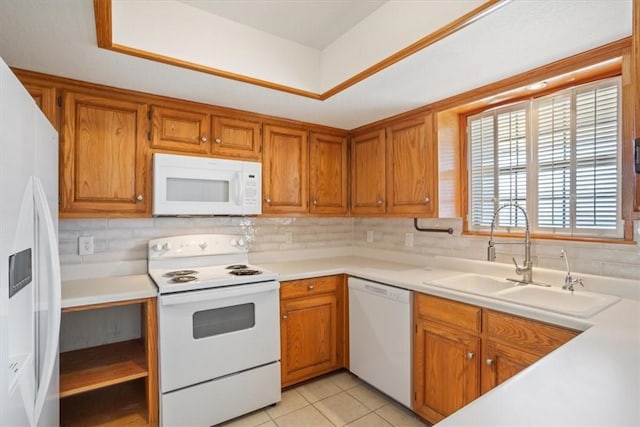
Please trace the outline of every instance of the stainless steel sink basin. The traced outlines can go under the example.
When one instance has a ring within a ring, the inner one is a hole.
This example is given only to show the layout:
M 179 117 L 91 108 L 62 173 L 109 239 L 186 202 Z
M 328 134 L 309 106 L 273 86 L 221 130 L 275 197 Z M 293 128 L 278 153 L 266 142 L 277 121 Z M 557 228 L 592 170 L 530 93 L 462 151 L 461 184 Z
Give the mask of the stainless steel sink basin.
M 425 284 L 446 288 L 458 291 L 481 295 L 493 294 L 500 291 L 513 287 L 515 283 L 507 280 L 495 277 L 476 274 L 462 274 L 443 279 L 433 280 L 435 281 L 425 282 Z
M 492 297 L 511 302 L 577 317 L 590 317 L 621 299 L 617 297 L 609 295 L 592 293 L 585 291 L 578 291 L 572 292 L 553 287 L 548 288 L 531 285 L 517 286 L 510 289 L 506 289 L 492 295 Z

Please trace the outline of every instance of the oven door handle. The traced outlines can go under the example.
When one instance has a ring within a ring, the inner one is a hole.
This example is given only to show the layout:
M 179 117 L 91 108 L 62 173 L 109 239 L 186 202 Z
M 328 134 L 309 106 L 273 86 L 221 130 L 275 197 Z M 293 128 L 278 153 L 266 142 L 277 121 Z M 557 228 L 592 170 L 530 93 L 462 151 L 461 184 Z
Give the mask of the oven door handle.
M 276 280 L 270 282 L 253 284 L 249 285 L 238 285 L 221 288 L 209 289 L 199 291 L 185 292 L 177 294 L 163 295 L 160 296 L 160 302 L 162 306 L 167 306 L 207 301 L 222 300 L 242 296 L 267 292 L 279 289 L 280 285 Z

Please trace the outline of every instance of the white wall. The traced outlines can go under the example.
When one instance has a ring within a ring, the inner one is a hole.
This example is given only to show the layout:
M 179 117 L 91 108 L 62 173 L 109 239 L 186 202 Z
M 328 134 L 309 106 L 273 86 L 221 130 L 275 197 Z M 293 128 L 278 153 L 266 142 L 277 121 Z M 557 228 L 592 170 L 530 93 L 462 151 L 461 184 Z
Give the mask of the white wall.
M 85 267 L 99 266 L 95 263 L 138 262 L 138 268 L 143 270 L 146 262 L 147 241 L 153 238 L 180 234 L 213 233 L 246 234 L 251 241 L 251 253 L 352 247 L 354 256 L 358 254 L 358 248 L 367 247 L 427 256 L 442 255 L 481 260 L 486 258 L 487 237 L 461 236 L 461 219 L 420 220 L 420 227 L 454 227 L 454 236 L 443 233 L 421 233 L 414 230 L 412 218 L 258 218 L 218 217 L 214 218 L 177 218 L 60 220 L 60 248 L 63 271 L 81 265 Z M 535 265 L 553 269 L 564 270 L 564 262 L 560 257 L 560 249 L 566 249 L 569 255 L 573 271 L 585 273 L 640 280 L 640 246 L 636 244 L 588 243 L 551 240 L 533 240 L 532 251 Z M 521 264 L 524 249 L 519 245 L 497 245 L 497 261 L 510 263 L 513 255 Z M 95 240 L 95 255 L 78 256 L 78 239 L 79 235 L 93 235 Z M 405 233 L 414 233 L 414 248 L 404 247 Z M 365 242 L 368 229 L 374 231 L 374 241 L 370 243 Z M 292 244 L 285 242 L 285 232 L 292 232 Z M 640 223 L 636 221 L 634 229 L 638 230 Z

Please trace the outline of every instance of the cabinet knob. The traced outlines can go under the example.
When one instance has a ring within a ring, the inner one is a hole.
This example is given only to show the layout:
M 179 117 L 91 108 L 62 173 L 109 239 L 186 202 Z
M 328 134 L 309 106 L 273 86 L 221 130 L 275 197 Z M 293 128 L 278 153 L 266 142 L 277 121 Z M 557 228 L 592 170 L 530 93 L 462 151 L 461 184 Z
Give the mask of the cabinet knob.
M 424 203 L 427 204 L 430 202 L 430 199 L 427 195 L 424 199 Z
M 283 315 L 282 318 L 283 320 L 287 320 L 288 316 L 287 315 Z
M 271 200 L 268 196 L 266 199 L 265 197 L 265 202 L 268 204 L 272 203 L 271 202 Z
M 467 360 L 468 358 L 469 360 L 474 358 L 475 354 L 472 352 L 467 352 L 466 356 Z
M 383 204 L 383 200 L 379 199 L 377 202 L 377 205 L 380 206 Z
M 221 138 L 216 138 L 214 139 L 215 143 L 219 144 L 223 143 L 222 142 Z
M 312 284 L 308 285 L 308 290 L 312 290 L 316 287 Z
M 206 136 L 202 136 L 201 138 L 201 142 L 204 143 L 205 143 L 209 140 L 208 139 Z
M 138 195 L 136 198 L 137 201 L 143 201 L 144 199 L 143 195 Z
M 314 199 L 313 202 L 314 206 L 317 206 L 318 204 L 318 203 L 317 199 Z
M 493 365 L 493 361 L 494 363 L 493 359 L 486 359 L 485 363 L 487 363 L 485 364 L 489 366 Z

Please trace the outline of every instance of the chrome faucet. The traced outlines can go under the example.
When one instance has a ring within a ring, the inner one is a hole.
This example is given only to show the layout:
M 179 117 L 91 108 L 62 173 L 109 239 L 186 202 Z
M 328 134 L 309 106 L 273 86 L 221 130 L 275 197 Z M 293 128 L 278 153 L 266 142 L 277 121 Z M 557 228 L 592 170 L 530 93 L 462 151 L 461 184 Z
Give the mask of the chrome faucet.
M 567 290 L 573 293 L 574 289 L 574 286 L 579 284 L 580 286 L 584 287 L 584 285 L 581 278 L 574 279 L 571 275 L 568 258 L 567 253 L 563 248 L 561 251 L 561 256 L 565 261 L 567 271 L 567 275 L 565 276 L 564 283 L 562 287 L 563 290 Z
M 525 220 L 525 236 L 524 240 L 525 254 L 524 253 L 525 259 L 522 267 L 519 266 L 514 257 L 512 259 L 516 269 L 516 274 L 522 275 L 521 283 L 529 284 L 533 283 L 532 273 L 533 265 L 531 258 L 531 241 L 529 221 L 526 211 L 516 202 L 508 202 L 501 206 L 494 212 L 491 224 L 490 237 L 488 245 L 487 256 L 487 261 L 495 261 L 495 244 L 519 244 L 517 243 L 493 242 L 493 234 L 498 213 L 504 208 L 511 207 L 518 209 L 523 213 Z

